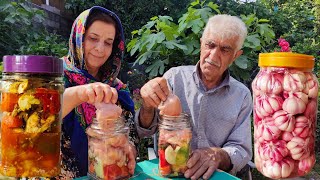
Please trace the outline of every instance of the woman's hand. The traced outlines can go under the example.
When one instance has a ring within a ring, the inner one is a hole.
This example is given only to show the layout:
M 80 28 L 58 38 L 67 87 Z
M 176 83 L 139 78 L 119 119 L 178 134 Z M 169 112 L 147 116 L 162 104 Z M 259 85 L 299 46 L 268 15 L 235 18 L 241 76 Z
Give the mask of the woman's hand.
M 85 102 L 92 104 L 104 102 L 105 103 L 110 103 L 114 104 L 117 102 L 118 98 L 118 94 L 115 88 L 110 87 L 109 85 L 101 83 L 102 82 L 95 82 L 97 83 L 92 83 L 84 85 L 80 85 L 72 87 L 66 88 L 63 94 L 62 114 L 62 118 L 63 118 L 76 107 L 81 104 Z
M 115 88 L 113 88 L 106 84 L 99 82 L 94 82 L 96 83 L 92 83 L 84 85 L 77 86 L 77 90 L 78 88 L 77 92 L 76 90 L 77 96 L 82 102 L 86 102 L 92 104 L 103 102 L 106 103 L 110 103 L 114 104 L 117 102 L 118 98 L 118 94 Z
M 129 150 L 127 155 L 128 159 L 128 166 L 129 172 L 132 176 L 134 173 L 134 172 L 136 164 L 136 160 L 137 152 L 135 146 L 134 147 L 133 143 L 129 143 Z

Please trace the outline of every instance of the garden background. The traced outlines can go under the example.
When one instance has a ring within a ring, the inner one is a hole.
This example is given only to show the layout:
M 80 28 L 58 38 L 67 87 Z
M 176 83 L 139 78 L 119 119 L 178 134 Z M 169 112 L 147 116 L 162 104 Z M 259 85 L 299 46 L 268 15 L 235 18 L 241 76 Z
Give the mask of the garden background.
M 199 53 L 199 39 L 207 19 L 214 14 L 225 13 L 241 17 L 248 27 L 249 33 L 243 46 L 244 53 L 230 68 L 232 76 L 244 83 L 250 88 L 250 84 L 259 70 L 258 64 L 258 53 L 280 51 L 277 40 L 282 37 L 288 41 L 292 52 L 302 53 L 315 56 L 316 60 L 314 72 L 319 79 L 320 73 L 320 0 L 258 0 L 254 2 L 233 0 L 213 0 L 209 1 L 197 0 L 164 0 L 160 1 L 154 0 L 97 0 L 93 1 L 77 0 L 65 0 L 65 8 L 72 20 L 84 10 L 94 5 L 101 5 L 115 12 L 122 21 L 125 32 L 127 52 L 122 67 L 120 78 L 129 85 L 138 109 L 140 104 L 139 89 L 149 79 L 161 75 L 171 67 L 188 64 L 194 64 L 198 61 Z M 41 10 L 27 6 L 28 2 L 24 0 L 12 1 L 0 0 L 0 60 L 4 55 L 21 54 L 30 54 L 49 55 L 59 57 L 66 55 L 68 51 L 67 44 L 69 37 L 47 29 L 43 25 L 46 20 L 45 13 Z M 316 135 L 316 144 L 317 162 L 313 170 L 306 178 L 320 179 L 320 118 L 318 105 L 318 111 Z M 141 151 L 141 160 L 147 159 L 145 148 L 152 145 L 152 139 L 143 139 Z M 254 179 L 264 179 L 258 172 L 254 172 Z

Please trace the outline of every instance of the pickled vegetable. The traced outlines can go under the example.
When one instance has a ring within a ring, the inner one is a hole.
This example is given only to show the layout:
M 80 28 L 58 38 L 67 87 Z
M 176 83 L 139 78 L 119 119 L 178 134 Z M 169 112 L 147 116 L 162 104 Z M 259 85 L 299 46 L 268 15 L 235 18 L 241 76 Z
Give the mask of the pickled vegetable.
M 315 155 L 314 151 L 315 145 L 315 127 L 317 108 L 317 95 L 319 91 L 316 77 L 310 72 L 306 72 L 297 69 L 287 68 L 268 67 L 262 68 L 254 80 L 252 84 L 254 99 L 254 125 L 255 163 L 259 171 L 264 175 L 270 178 L 276 179 L 285 178 L 291 178 L 305 175 L 312 170 L 315 163 Z
M 187 169 L 187 162 L 189 158 L 190 146 L 190 142 L 192 134 L 190 129 L 187 128 L 182 130 L 170 131 L 164 129 L 160 129 L 159 134 L 159 148 L 158 152 L 159 156 L 159 170 L 161 175 L 167 177 L 184 177 L 184 173 Z
M 1 124 L 1 160 L 2 174 L 15 177 L 35 177 L 39 176 L 50 177 L 57 176 L 60 172 L 60 138 L 59 115 L 61 103 L 60 100 L 60 91 L 57 89 L 52 89 L 45 86 L 45 84 L 38 83 L 35 81 L 33 82 L 29 79 L 19 79 L 19 81 L 4 83 L 1 101 L 1 109 L 3 113 Z M 40 84 L 43 86 L 39 88 Z
M 99 103 L 95 105 L 97 109 L 96 114 L 97 116 L 86 132 L 89 138 L 88 141 L 89 169 L 89 176 L 94 179 L 99 180 L 112 180 L 125 179 L 130 177 L 129 170 L 127 166 L 129 150 L 128 129 L 125 125 L 123 120 L 121 116 L 122 109 L 116 105 L 112 104 Z

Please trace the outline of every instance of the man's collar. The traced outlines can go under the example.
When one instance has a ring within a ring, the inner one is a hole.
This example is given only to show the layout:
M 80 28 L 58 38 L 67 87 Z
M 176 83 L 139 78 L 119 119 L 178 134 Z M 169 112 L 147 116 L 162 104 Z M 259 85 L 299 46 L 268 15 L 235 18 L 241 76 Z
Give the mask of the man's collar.
M 211 89 L 207 90 L 206 87 L 205 87 L 203 82 L 200 77 L 200 62 L 198 61 L 193 71 L 193 77 L 198 87 L 200 87 L 200 86 L 207 91 L 214 90 L 225 86 L 229 86 L 230 84 L 230 72 L 228 68 L 223 74 L 223 77 L 221 83 L 217 86 Z

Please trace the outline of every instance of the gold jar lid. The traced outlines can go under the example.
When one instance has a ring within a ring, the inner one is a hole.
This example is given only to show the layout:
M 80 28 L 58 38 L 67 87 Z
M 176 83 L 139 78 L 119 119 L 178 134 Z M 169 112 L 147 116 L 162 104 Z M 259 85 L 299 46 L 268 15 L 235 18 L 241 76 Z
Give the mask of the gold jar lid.
M 303 54 L 288 52 L 275 52 L 271 53 L 260 53 L 259 56 L 259 61 L 258 65 L 261 67 L 284 67 L 304 69 L 312 69 L 314 68 L 315 60 L 314 56 Z

